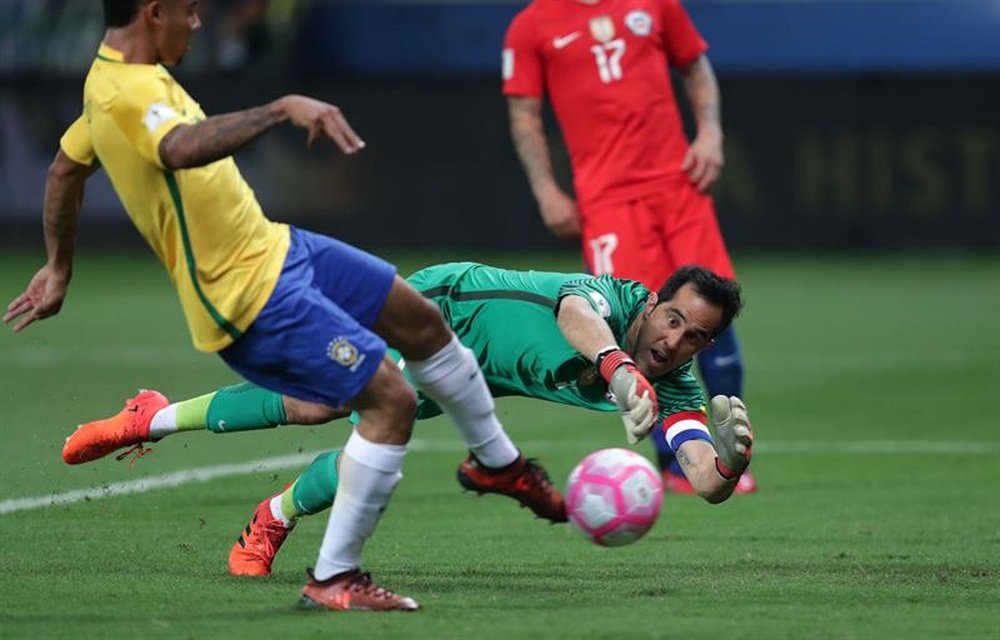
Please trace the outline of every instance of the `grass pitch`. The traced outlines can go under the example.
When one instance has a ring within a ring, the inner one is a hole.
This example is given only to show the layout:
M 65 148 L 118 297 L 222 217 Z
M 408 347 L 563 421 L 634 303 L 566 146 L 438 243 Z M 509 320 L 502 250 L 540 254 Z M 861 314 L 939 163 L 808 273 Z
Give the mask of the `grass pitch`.
M 4 442 L 0 452 L 0 637 L 173 638 L 319 637 L 442 638 L 640 638 L 695 637 L 784 638 L 996 638 L 1000 589 L 1000 438 L 995 400 L 1000 376 L 1000 260 L 983 257 L 816 258 L 737 256 L 748 304 L 737 326 L 747 361 L 747 398 L 758 439 L 754 466 L 761 492 L 714 507 L 688 497 L 666 496 L 662 518 L 647 537 L 628 548 L 604 549 L 591 545 L 567 526 L 548 526 L 503 497 L 462 494 L 453 476 L 463 451 L 447 420 L 420 422 L 399 490 L 365 553 L 366 566 L 380 583 L 418 598 L 425 610 L 414 614 L 333 614 L 301 612 L 294 607 L 307 565 L 313 563 L 326 518 L 303 519 L 278 557 L 272 577 L 261 580 L 231 578 L 224 569 L 227 551 L 257 502 L 295 476 L 295 469 L 248 473 L 136 494 L 13 511 L 11 501 L 195 469 L 234 464 L 339 446 L 347 435 L 343 424 L 231 435 L 189 434 L 166 439 L 131 470 L 112 459 L 70 468 L 58 458 L 63 438 L 78 422 L 109 414 L 139 386 L 156 388 L 177 399 L 204 393 L 235 379 L 218 359 L 192 351 L 173 291 L 152 258 L 84 251 L 63 313 L 18 335 L 0 331 L 0 422 Z M 625 444 L 616 417 L 523 400 L 501 400 L 500 415 L 527 455 L 539 456 L 560 483 L 578 459 L 595 448 Z M 0 258 L 0 301 L 14 297 L 40 263 L 42 255 L 6 254 Z M 576 269 L 574 256 L 495 256 L 490 261 L 516 267 Z M 392 256 L 405 272 L 441 257 Z

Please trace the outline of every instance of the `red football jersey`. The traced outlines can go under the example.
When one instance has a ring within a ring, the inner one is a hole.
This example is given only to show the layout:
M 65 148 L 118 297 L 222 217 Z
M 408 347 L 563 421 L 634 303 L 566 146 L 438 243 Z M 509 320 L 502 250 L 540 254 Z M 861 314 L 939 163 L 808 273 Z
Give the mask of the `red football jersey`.
M 708 48 L 678 0 L 601 0 L 593 5 L 576 0 L 535 0 L 513 19 L 506 34 L 503 55 L 503 94 L 510 96 L 541 97 L 547 93 L 560 125 L 571 158 L 576 194 L 581 204 L 598 201 L 627 200 L 651 192 L 665 181 L 677 179 L 687 146 L 668 71 L 694 63 Z

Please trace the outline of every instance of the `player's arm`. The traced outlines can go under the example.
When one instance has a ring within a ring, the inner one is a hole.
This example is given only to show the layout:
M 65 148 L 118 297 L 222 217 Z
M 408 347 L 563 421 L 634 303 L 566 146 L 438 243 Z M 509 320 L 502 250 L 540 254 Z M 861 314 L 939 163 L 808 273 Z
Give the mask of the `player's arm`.
M 737 483 L 739 476 L 728 479 L 722 477 L 715 468 L 716 451 L 710 443 L 699 440 L 693 440 L 683 443 L 675 452 L 675 457 L 696 493 L 710 503 L 715 504 L 722 502 L 729 498 Z
M 161 140 L 158 151 L 162 162 L 169 170 L 203 166 L 229 156 L 279 124 L 289 122 L 308 131 L 307 144 L 311 146 L 316 140 L 325 138 L 333 141 L 344 153 L 353 154 L 365 147 L 365 143 L 354 131 L 337 106 L 299 95 L 289 95 L 262 106 L 211 117 L 194 124 L 177 124 Z
M 573 348 L 591 361 L 596 361 L 599 354 L 605 349 L 612 346 L 618 348 L 618 343 L 609 325 L 593 308 L 587 299 L 578 295 L 566 295 L 560 299 L 557 317 L 557 323 L 566 340 Z
M 690 64 L 678 69 L 697 128 L 697 133 L 689 148 L 681 168 L 686 171 L 699 190 L 707 190 L 718 178 L 724 163 L 723 146 L 723 135 L 721 123 L 720 93 L 715 75 L 708 58 L 703 54 Z
M 738 397 L 715 396 L 712 400 L 712 419 L 715 430 L 714 442 L 697 435 L 698 427 L 681 421 L 672 424 L 667 431 L 667 440 L 674 452 L 677 460 L 695 491 L 707 501 L 714 504 L 722 502 L 730 497 L 740 477 L 749 465 L 752 456 L 753 434 L 746 408 Z M 685 439 L 685 433 L 696 435 Z
M 655 391 L 650 383 L 638 369 L 631 357 L 620 347 L 610 327 L 601 315 L 596 312 L 587 299 L 577 295 L 566 295 L 560 299 L 557 315 L 557 324 L 569 344 L 587 358 L 595 362 L 600 373 L 608 383 L 621 413 L 629 443 L 634 444 L 646 436 L 653 425 L 659 410 Z
M 4 324 L 18 319 L 13 331 L 18 332 L 34 322 L 55 315 L 60 311 L 72 276 L 73 262 L 79 215 L 81 210 L 86 180 L 96 170 L 96 164 L 90 165 L 78 163 L 60 148 L 49 168 L 46 179 L 43 206 L 43 228 L 47 257 L 46 264 L 36 272 L 25 290 L 10 302 L 3 317 Z
M 542 99 L 531 96 L 508 96 L 508 108 L 511 133 L 517 154 L 526 173 L 533 193 L 539 205 L 543 221 L 553 234 L 561 238 L 574 238 L 580 235 L 579 213 L 573 200 L 560 188 L 555 179 L 542 117 Z

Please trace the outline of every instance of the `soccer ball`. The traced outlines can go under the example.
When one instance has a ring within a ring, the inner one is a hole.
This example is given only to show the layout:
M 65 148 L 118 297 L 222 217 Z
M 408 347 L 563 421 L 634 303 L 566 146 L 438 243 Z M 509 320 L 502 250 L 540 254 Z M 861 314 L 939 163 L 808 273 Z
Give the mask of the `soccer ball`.
M 622 546 L 638 540 L 652 527 L 660 512 L 663 492 L 661 477 L 647 459 L 635 452 L 620 448 L 610 448 L 596 451 L 586 456 L 572 471 L 567 484 L 566 499 L 569 519 L 586 538 L 601 546 Z

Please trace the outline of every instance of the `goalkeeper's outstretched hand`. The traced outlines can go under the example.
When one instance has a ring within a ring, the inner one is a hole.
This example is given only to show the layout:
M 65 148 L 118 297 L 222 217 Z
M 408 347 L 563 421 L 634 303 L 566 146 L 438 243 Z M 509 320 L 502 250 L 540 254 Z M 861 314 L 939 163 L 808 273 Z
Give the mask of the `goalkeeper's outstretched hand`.
M 712 417 L 715 433 L 715 444 L 717 452 L 716 467 L 720 475 L 727 480 L 737 478 L 747 469 L 752 456 L 753 434 L 746 407 L 742 400 L 735 396 L 716 395 L 711 399 Z
M 615 349 L 600 355 L 599 368 L 601 375 L 607 380 L 621 414 L 629 444 L 635 444 L 648 435 L 659 412 L 656 393 L 651 384 L 639 370 L 632 359 L 623 350 Z

